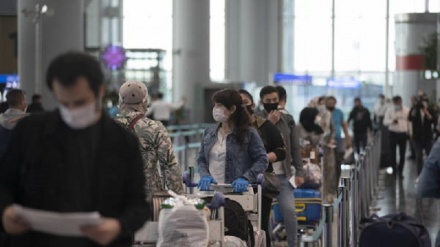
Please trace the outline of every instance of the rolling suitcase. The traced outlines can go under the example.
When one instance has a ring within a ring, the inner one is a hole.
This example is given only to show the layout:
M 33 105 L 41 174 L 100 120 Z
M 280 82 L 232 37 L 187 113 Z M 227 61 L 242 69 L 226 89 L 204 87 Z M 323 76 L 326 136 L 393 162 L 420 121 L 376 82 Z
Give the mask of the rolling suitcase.
M 319 191 L 308 189 L 295 189 L 294 192 L 295 201 L 295 205 L 297 216 L 298 221 L 302 223 L 314 223 L 320 221 L 321 211 L 321 207 L 322 203 L 321 194 Z M 273 214 L 275 222 L 285 222 L 279 205 L 276 201 L 272 205 Z

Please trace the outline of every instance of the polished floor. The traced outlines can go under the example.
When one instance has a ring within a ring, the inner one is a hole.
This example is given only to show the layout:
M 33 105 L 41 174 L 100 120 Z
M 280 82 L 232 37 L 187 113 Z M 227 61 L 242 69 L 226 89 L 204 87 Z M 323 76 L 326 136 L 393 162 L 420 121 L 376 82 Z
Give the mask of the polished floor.
M 404 173 L 404 179 L 397 178 L 383 171 L 381 172 L 379 184 L 380 190 L 377 205 L 381 209 L 376 213 L 381 216 L 391 213 L 404 212 L 417 218 L 427 227 L 434 247 L 435 239 L 440 228 L 440 200 L 425 198 L 419 198 L 416 193 L 416 187 L 417 171 L 415 162 L 412 160 L 407 160 L 405 164 Z

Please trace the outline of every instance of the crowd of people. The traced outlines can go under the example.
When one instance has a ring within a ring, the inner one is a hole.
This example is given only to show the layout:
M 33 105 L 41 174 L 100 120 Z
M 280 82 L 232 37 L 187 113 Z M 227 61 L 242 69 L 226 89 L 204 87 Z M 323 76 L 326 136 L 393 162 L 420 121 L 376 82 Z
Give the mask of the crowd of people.
M 163 102 L 161 94 L 155 103 L 151 103 L 147 87 L 141 82 L 126 82 L 119 89 L 119 115 L 113 119 L 103 113 L 104 77 L 98 61 L 89 55 L 71 51 L 52 60 L 47 72 L 46 83 L 58 103 L 58 110 L 39 114 L 27 114 L 25 108 L 42 111 L 41 96 L 33 96 L 33 107 L 27 107 L 25 92 L 16 88 L 7 94 L 8 111 L 0 115 L 0 211 L 2 215 L 2 231 L 8 234 L 7 240 L 11 246 L 95 246 L 99 245 L 130 246 L 133 234 L 151 217 L 152 199 L 156 193 L 169 189 L 183 194 L 181 169 L 174 154 L 172 142 L 166 130 L 170 112 L 181 107 L 184 101 L 174 104 Z M 209 190 L 211 184 L 231 184 L 235 193 L 245 192 L 250 184 L 256 183 L 259 174 L 270 173 L 275 175 L 280 184 L 278 194 L 263 193 L 262 226 L 266 233 L 267 246 L 271 246 L 270 213 L 273 198 L 277 199 L 285 219 L 288 246 L 297 246 L 297 224 L 293 190 L 303 185 L 308 176 L 303 166 L 303 149 L 320 150 L 324 200 L 330 204 L 336 195 L 341 166 L 352 148 L 359 154 L 365 147 L 376 126 L 383 131 L 383 139 L 389 139 L 390 161 L 396 175 L 402 176 L 408 137 L 413 148 L 419 174 L 422 170 L 424 155 L 429 155 L 437 129 L 437 114 L 424 93 L 415 97 L 411 108 L 403 107 L 401 97 L 395 96 L 390 104 L 382 94 L 372 116 L 359 97 L 354 100 L 354 106 L 347 118 L 337 106 L 337 99 L 331 95 L 313 98 L 296 120 L 286 109 L 287 93 L 283 86 L 264 86 L 258 94 L 263 109 L 258 108 L 252 95 L 247 90 L 222 89 L 212 96 L 212 116 L 216 123 L 205 130 L 196 163 L 200 174 L 199 190 Z M 58 212 L 81 212 L 98 211 L 104 218 L 100 224 L 81 228 L 85 238 L 62 237 L 33 231 L 16 213 L 13 204 L 19 204 L 27 207 Z M 396 156 L 396 147 L 400 149 L 398 163 Z M 349 132 L 352 123 L 353 142 Z M 156 120 L 149 118 L 152 113 Z

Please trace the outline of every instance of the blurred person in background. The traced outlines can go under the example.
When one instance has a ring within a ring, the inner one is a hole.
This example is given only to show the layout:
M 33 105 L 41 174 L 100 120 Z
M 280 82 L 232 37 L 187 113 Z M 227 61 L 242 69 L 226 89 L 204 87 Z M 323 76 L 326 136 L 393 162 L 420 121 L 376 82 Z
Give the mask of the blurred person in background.
M 336 180 L 334 186 L 335 189 L 337 189 L 339 179 L 341 175 L 341 167 L 344 154 L 346 150 L 352 147 L 352 143 L 351 138 L 349 134 L 347 121 L 346 123 L 343 112 L 338 108 L 335 107 L 337 102 L 336 97 L 330 96 L 326 98 L 326 106 L 327 110 L 331 112 L 332 120 L 335 132 L 335 142 L 336 146 L 334 150 L 335 152 L 335 156 Z M 342 132 L 344 132 L 345 140 L 342 137 Z
M 415 105 L 410 109 L 408 119 L 411 124 L 412 129 L 410 141 L 411 140 L 413 144 L 415 152 L 417 168 L 417 175 L 420 175 L 423 165 L 424 151 L 427 157 L 431 150 L 433 143 L 433 134 L 436 122 L 436 117 L 434 111 L 430 108 L 428 99 L 424 97 L 421 98 L 419 98 Z
M 38 94 L 34 94 L 32 97 L 32 101 L 30 105 L 27 107 L 27 111 L 25 112 L 32 113 L 39 113 L 44 112 L 44 109 L 42 105 L 42 96 Z
M 162 93 L 158 93 L 157 96 L 157 100 L 156 100 L 151 103 L 150 110 L 147 114 L 147 116 L 148 116 L 152 115 L 154 119 L 159 121 L 162 122 L 165 127 L 166 127 L 170 124 L 171 114 L 173 111 L 177 110 L 182 107 L 185 103 L 185 98 L 183 97 L 179 102 L 175 104 L 167 102 L 166 103 L 163 99 L 164 95 Z
M 354 145 L 355 145 L 357 154 L 360 154 L 361 150 L 364 150 L 368 143 L 368 137 L 372 131 L 373 127 L 371 118 L 369 110 L 363 106 L 360 98 L 356 97 L 354 100 L 354 107 L 350 113 L 348 118 L 347 123 L 353 122 Z
M 0 160 L 7 148 L 7 146 L 10 140 L 13 128 L 14 128 L 19 120 L 28 115 L 25 111 L 27 106 L 25 93 L 19 89 L 13 89 L 7 93 L 6 97 L 9 109 L 4 113 L 0 114 Z
M 405 161 L 406 146 L 408 139 L 409 123 L 408 121 L 409 109 L 402 104 L 402 99 L 399 95 L 392 98 L 393 103 L 393 107 L 388 108 L 385 115 L 384 120 L 384 125 L 388 127 L 389 131 L 390 147 L 390 158 L 393 169 L 393 174 L 403 179 L 403 172 Z M 397 150 L 397 147 L 399 147 L 399 162 L 397 162 L 397 158 L 396 154 Z

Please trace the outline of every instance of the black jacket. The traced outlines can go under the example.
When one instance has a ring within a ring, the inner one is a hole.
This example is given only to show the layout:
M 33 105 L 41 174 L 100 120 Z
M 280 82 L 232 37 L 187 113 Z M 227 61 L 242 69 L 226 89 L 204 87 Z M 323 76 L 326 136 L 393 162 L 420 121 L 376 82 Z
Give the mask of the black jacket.
M 369 110 L 363 107 L 363 106 L 359 108 L 355 107 L 354 107 L 350 113 L 349 116 L 347 123 L 348 123 L 353 120 L 353 132 L 356 133 L 367 133 L 368 129 L 372 130 L 372 122 Z
M 71 188 L 81 186 L 82 177 L 78 175 L 78 180 L 67 183 L 65 177 L 73 178 L 71 174 L 66 174 L 66 166 L 69 162 L 63 154 L 68 150 L 66 137 L 61 134 L 66 127 L 57 111 L 48 113 L 33 115 L 19 122 L 14 131 L 8 149 L 0 163 L 0 212 L 3 213 L 6 207 L 15 203 L 28 207 L 59 212 L 74 211 L 84 211 L 84 207 L 93 211 L 98 211 L 102 216 L 115 218 L 120 222 L 122 231 L 120 235 L 110 246 L 131 246 L 133 233 L 142 226 L 149 216 L 149 209 L 145 200 L 143 167 L 137 140 L 104 114 L 99 123 L 99 136 L 96 146 L 92 164 L 94 168 L 89 175 L 94 179 L 89 179 L 91 191 L 84 191 L 84 196 L 78 196 L 72 197 Z M 99 246 L 93 242 L 85 238 L 60 237 L 31 231 L 11 238 L 10 246 L 18 247 L 83 246 Z M 65 201 L 76 202 L 75 206 L 66 206 Z M 60 210 L 56 205 L 63 205 Z
M 283 161 L 286 157 L 286 149 L 284 141 L 281 133 L 276 126 L 271 123 L 270 121 L 259 116 L 255 116 L 256 120 L 253 125 L 257 130 L 262 140 L 267 153 L 273 152 L 276 156 L 278 161 Z M 268 172 L 272 172 L 273 170 L 272 164 L 270 163 L 267 170 Z
M 412 139 L 416 141 L 423 142 L 432 141 L 433 139 L 433 129 L 436 123 L 437 118 L 431 109 L 429 109 L 429 112 L 432 118 L 428 119 L 427 115 L 424 115 L 423 123 L 422 121 L 421 106 L 414 106 L 416 107 L 412 107 L 408 115 L 408 119 L 412 124 Z

